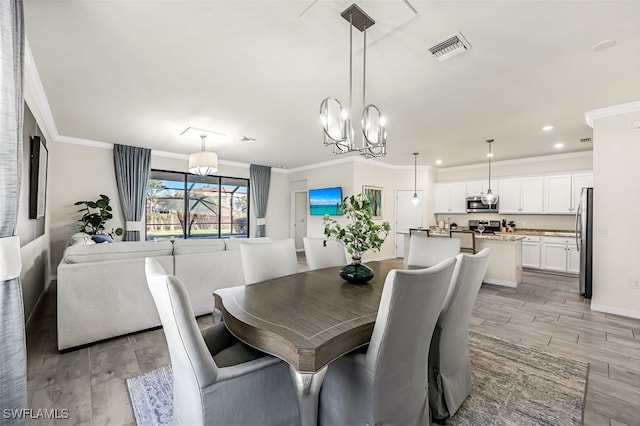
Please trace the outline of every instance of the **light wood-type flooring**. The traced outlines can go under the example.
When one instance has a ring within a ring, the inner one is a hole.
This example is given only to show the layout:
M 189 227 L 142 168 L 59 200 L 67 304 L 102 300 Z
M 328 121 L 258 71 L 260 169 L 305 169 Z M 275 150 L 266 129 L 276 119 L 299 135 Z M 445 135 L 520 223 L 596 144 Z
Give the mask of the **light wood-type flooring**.
M 591 311 L 588 302 L 578 295 L 576 278 L 532 272 L 524 272 L 524 282 L 515 289 L 484 284 L 478 295 L 471 321 L 471 329 L 498 336 L 507 340 L 537 347 L 542 350 L 590 362 L 590 367 L 586 395 L 584 425 L 640 426 L 640 320 Z M 64 425 L 128 425 L 134 423 L 125 383 L 125 379 L 170 363 L 165 339 L 161 328 L 112 339 L 60 354 L 56 347 L 56 287 L 54 282 L 49 289 L 39 309 L 27 330 L 28 372 L 28 402 L 31 409 L 57 408 L 70 410 L 70 419 L 56 423 Z M 211 324 L 210 316 L 199 317 L 200 326 Z M 34 421 L 30 424 L 52 424 L 53 421 Z M 302 260 L 300 269 L 307 269 Z

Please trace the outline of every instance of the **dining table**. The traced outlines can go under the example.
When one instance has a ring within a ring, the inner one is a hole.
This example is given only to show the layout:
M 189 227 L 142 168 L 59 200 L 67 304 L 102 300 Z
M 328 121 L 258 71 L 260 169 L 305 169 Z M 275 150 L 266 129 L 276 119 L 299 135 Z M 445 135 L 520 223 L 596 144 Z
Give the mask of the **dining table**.
M 386 276 L 393 269 L 414 269 L 403 264 L 402 260 L 391 259 L 366 263 L 374 272 L 374 276 L 369 282 L 362 284 L 347 283 L 339 275 L 341 266 L 297 273 L 247 285 L 216 290 L 213 295 L 215 306 L 222 314 L 226 326 L 233 335 L 250 346 L 280 358 L 289 364 L 297 395 L 301 424 L 305 426 L 317 425 L 319 391 L 329 364 L 334 360 L 368 343 L 372 334 Z

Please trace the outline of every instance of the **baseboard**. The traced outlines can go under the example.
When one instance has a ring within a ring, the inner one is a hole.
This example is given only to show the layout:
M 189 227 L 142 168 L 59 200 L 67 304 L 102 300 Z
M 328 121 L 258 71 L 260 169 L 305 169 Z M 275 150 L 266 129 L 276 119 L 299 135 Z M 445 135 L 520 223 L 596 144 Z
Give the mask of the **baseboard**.
M 640 311 L 622 308 L 614 307 L 603 305 L 591 303 L 591 310 L 606 313 L 608 313 L 631 318 L 640 319 Z
M 41 303 L 48 289 L 52 282 L 52 280 L 49 280 L 45 285 L 34 306 L 25 323 L 25 329 L 29 325 L 34 315 L 39 309 Z
M 489 278 L 484 278 L 483 283 L 498 285 L 507 287 L 516 288 L 518 284 L 517 282 L 511 281 L 501 280 Z

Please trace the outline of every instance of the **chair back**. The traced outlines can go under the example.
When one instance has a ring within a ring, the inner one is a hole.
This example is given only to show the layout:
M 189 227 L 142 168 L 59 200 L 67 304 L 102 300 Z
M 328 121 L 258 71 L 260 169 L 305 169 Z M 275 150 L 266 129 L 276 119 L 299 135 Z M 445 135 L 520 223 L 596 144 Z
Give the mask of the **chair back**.
M 453 230 L 449 232 L 451 238 L 458 238 L 461 240 L 461 244 L 460 251 L 469 253 L 474 254 L 476 249 L 475 246 L 475 233 L 472 231 L 463 231 Z
M 373 332 L 369 347 L 365 357 L 365 366 L 373 375 L 373 418 L 382 420 L 393 419 L 393 424 L 407 424 L 417 418 L 428 419 L 428 406 L 424 406 L 427 398 L 427 372 L 425 367 L 429 351 L 429 345 L 456 263 L 455 258 L 450 258 L 433 267 L 417 270 L 393 270 L 387 275 Z
M 241 255 L 241 261 L 246 284 L 249 284 L 296 273 L 298 272 L 298 264 L 294 241 L 293 239 L 288 238 L 278 241 L 249 244 L 241 243 L 240 247 Z
M 428 237 L 430 236 L 430 232 L 429 229 L 419 228 L 410 228 L 409 231 L 409 235 L 410 237 L 414 235 L 422 235 Z
M 188 294 L 180 280 L 173 276 L 167 275 L 161 265 L 153 258 L 145 258 L 145 270 L 148 286 L 159 314 L 166 338 L 172 365 L 173 379 L 174 420 L 176 424 L 202 424 L 204 412 L 202 402 L 200 389 L 215 382 L 218 369 L 204 341 L 195 319 Z
M 439 419 L 449 418 L 453 415 L 471 392 L 471 379 L 468 346 L 468 325 L 475 300 L 480 288 L 488 266 L 490 251 L 488 247 L 474 255 L 460 254 L 454 275 L 450 297 L 443 307 L 441 312 L 432 338 L 429 356 L 429 373 L 436 376 L 430 377 L 430 392 L 429 396 L 433 417 Z M 440 386 L 435 386 L 436 381 Z
M 305 255 L 309 270 L 313 270 L 346 265 L 349 261 L 344 248 L 340 243 L 334 240 L 330 240 L 323 238 L 316 238 L 304 237 L 303 240 Z
M 410 265 L 428 267 L 433 266 L 448 258 L 454 257 L 460 253 L 460 239 L 455 238 L 437 237 L 425 237 L 421 235 L 411 235 L 408 258 L 407 263 Z

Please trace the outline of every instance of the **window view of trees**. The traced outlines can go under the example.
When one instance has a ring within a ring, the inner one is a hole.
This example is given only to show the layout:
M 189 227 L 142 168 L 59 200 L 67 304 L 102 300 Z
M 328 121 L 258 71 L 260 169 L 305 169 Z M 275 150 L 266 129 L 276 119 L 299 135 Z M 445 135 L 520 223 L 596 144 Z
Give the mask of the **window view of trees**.
M 203 178 L 188 174 L 174 172 L 152 171 L 147 193 L 146 214 L 146 222 L 147 240 L 154 240 L 172 238 L 215 238 L 248 237 L 248 212 L 249 208 L 248 193 L 248 179 L 242 179 L 210 176 Z

